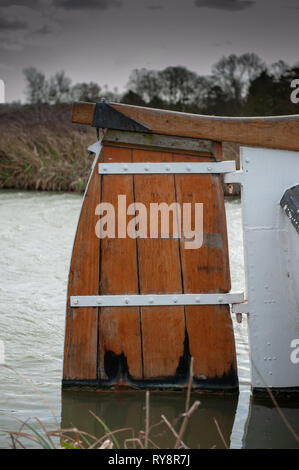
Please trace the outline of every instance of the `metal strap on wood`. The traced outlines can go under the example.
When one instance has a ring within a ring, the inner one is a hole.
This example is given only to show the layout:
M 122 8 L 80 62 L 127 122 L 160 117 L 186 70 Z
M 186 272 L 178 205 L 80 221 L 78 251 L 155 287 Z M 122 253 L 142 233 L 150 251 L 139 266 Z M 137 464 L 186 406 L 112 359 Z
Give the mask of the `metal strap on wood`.
M 71 307 L 96 307 L 141 306 L 154 306 L 193 305 L 236 304 L 244 302 L 244 293 L 215 293 L 213 294 L 176 294 L 154 295 L 115 295 L 81 296 L 71 296 L 70 301 Z
M 191 163 L 187 162 L 165 163 L 161 162 L 157 163 L 99 163 L 98 168 L 99 174 L 190 174 L 217 173 L 215 174 L 224 173 L 229 173 L 235 171 L 235 161 L 223 161 L 221 162 L 201 162 Z

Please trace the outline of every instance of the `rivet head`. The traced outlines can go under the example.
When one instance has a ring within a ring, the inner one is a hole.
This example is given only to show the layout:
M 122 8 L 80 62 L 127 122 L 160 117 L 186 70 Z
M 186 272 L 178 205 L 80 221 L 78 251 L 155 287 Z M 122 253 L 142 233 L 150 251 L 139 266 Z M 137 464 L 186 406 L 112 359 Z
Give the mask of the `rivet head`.
M 212 171 L 212 167 L 210 166 L 208 166 L 207 169 L 208 171 Z
M 196 303 L 200 303 L 200 297 L 196 297 L 195 299 Z
M 102 301 L 99 297 L 97 300 L 97 304 L 99 304 L 99 306 L 102 302 Z
M 174 297 L 173 300 L 174 303 L 177 303 L 178 302 L 178 298 L 176 297 Z
M 250 159 L 248 158 L 246 158 L 245 161 L 246 163 L 250 163 Z
M 103 168 L 104 173 L 105 172 L 107 171 L 107 167 L 105 165 Z
M 221 297 L 219 297 L 218 300 L 219 303 L 222 303 L 223 302 L 223 298 Z
M 128 166 L 126 164 L 123 169 L 125 171 L 127 171 L 128 170 Z
M 145 171 L 149 171 L 149 166 L 147 164 L 145 167 Z
M 74 305 L 78 305 L 79 302 L 78 299 L 74 299 L 73 302 Z
M 149 303 L 152 304 L 154 303 L 154 298 L 152 297 L 149 298 Z
M 127 297 L 125 297 L 124 302 L 127 304 L 129 304 L 129 298 Z
M 170 171 L 170 167 L 168 165 L 166 168 L 166 171 Z
M 186 168 L 187 171 L 191 171 L 191 167 L 188 165 Z

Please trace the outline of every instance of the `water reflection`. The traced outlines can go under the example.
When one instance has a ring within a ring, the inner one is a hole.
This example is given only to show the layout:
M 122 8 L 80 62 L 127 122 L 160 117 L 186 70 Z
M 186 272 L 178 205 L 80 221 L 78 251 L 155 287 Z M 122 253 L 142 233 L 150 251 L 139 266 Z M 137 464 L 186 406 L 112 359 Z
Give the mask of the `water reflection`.
M 103 428 L 91 415 L 89 410 L 101 418 L 111 430 L 126 428 L 133 428 L 136 437 L 145 427 L 145 392 L 93 392 L 89 391 L 83 392 L 64 390 L 62 394 L 62 429 L 74 426 L 95 436 L 103 436 Z M 238 401 L 238 395 L 222 396 L 210 396 L 194 393 L 191 400 L 191 405 L 196 400 L 201 401 L 200 405 L 190 418 L 184 441 L 189 448 L 225 448 L 215 424 L 214 419 L 215 417 L 226 442 L 230 446 L 230 439 Z M 174 448 L 175 438 L 165 423 L 161 422 L 161 414 L 165 415 L 168 421 L 178 430 L 182 421 L 181 415 L 185 408 L 185 394 L 178 392 L 167 393 L 154 391 L 150 396 L 150 424 L 151 428 L 150 437 L 160 448 Z M 117 435 L 121 444 L 128 438 L 132 438 L 132 430 L 128 430 Z
M 277 409 L 270 398 L 264 398 L 262 399 L 252 399 L 250 405 L 249 411 L 243 443 L 243 447 L 249 449 L 299 449 L 299 444 L 294 437 L 283 421 Z M 299 398 L 295 401 L 292 399 L 278 400 L 279 407 L 284 416 L 298 436 L 299 434 Z

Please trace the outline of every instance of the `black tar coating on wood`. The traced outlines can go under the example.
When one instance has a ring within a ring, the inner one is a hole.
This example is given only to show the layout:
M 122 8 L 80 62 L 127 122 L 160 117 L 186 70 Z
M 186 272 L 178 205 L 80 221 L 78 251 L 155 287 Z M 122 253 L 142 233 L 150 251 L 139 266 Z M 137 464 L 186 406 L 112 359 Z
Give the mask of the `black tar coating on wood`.
M 104 102 L 97 102 L 96 105 L 92 125 L 92 127 L 100 128 L 105 129 L 112 129 L 125 131 L 140 132 L 144 132 L 148 133 L 151 132 L 150 129 L 125 115 L 112 107 L 108 104 Z
M 184 348 L 183 353 L 179 360 L 175 375 L 172 377 L 162 377 L 155 379 L 150 379 L 136 380 L 130 375 L 128 366 L 127 359 L 123 353 L 118 355 L 111 351 L 106 351 L 104 358 L 104 368 L 108 379 L 101 379 L 99 376 L 97 380 L 63 380 L 62 384 L 64 388 L 75 386 L 81 387 L 90 386 L 111 389 L 125 388 L 132 389 L 145 389 L 150 388 L 159 389 L 180 390 L 187 387 L 189 378 L 190 364 L 191 355 L 189 349 L 189 340 L 187 331 L 185 330 Z M 195 389 L 219 392 L 223 390 L 234 391 L 238 391 L 238 377 L 235 369 L 232 364 L 228 374 L 224 373 L 221 377 L 193 378 L 193 386 Z M 117 383 L 121 377 L 123 386 L 119 387 Z

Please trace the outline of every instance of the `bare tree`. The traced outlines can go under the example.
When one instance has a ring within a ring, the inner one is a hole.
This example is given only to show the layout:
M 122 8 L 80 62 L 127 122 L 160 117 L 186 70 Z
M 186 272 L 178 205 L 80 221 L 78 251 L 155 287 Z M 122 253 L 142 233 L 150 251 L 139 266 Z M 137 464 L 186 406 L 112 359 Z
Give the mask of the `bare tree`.
M 228 99 L 233 100 L 240 105 L 246 96 L 250 82 L 258 76 L 266 67 L 265 63 L 260 58 L 260 57 L 253 53 L 247 53 L 240 56 L 237 56 L 233 54 L 227 57 L 223 57 L 212 67 L 212 76 L 215 84 L 221 87 L 226 94 Z
M 26 83 L 26 92 L 27 100 L 32 104 L 39 104 L 48 102 L 49 96 L 49 85 L 46 79 L 44 74 L 40 72 L 34 67 L 24 68 L 23 72 L 25 77 Z
M 198 75 L 184 67 L 177 66 L 175 67 L 168 67 L 163 70 L 159 73 L 159 77 L 161 84 L 161 90 L 162 96 L 168 103 L 173 105 L 178 103 L 184 107 L 188 102 L 192 102 L 193 97 L 193 93 L 198 82 Z
M 97 83 L 93 82 L 88 82 L 90 83 L 79 83 L 73 86 L 71 92 L 72 98 L 73 100 L 77 100 L 89 102 L 98 102 L 101 96 L 101 88 Z
M 145 68 L 133 70 L 129 78 L 127 89 L 132 91 L 139 95 L 147 103 L 151 101 L 156 97 L 160 96 L 161 88 L 161 84 L 159 78 L 159 73 L 153 70 L 149 70 Z
M 290 68 L 289 64 L 282 60 L 280 60 L 270 65 L 269 70 L 270 75 L 276 80 L 279 80 Z
M 49 101 L 54 104 L 70 102 L 71 98 L 71 79 L 66 76 L 64 71 L 60 71 L 55 74 L 50 80 L 49 91 Z

